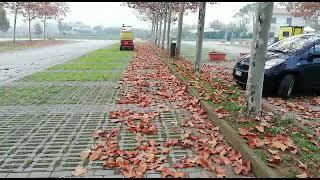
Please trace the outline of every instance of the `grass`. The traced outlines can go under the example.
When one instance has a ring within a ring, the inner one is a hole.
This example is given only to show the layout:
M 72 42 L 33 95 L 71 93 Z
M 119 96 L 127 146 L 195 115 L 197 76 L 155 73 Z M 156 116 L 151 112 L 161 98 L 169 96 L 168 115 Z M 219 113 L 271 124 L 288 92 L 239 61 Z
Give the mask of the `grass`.
M 65 63 L 48 68 L 50 70 L 59 70 L 57 69 L 66 70 L 108 70 L 119 69 L 119 72 L 47 72 L 41 72 L 35 73 L 22 79 L 22 81 L 36 81 L 40 82 L 47 81 L 107 81 L 113 80 L 118 77 L 119 77 L 121 72 L 120 69 L 124 67 L 128 63 L 128 59 L 132 52 L 133 51 L 119 51 L 119 44 L 115 44 L 110 47 L 105 48 L 94 51 L 87 54 L 78 58 Z
M 119 51 L 119 44 L 115 44 L 110 47 L 105 48 L 91 52 L 79 58 L 48 68 L 48 70 L 79 70 L 75 72 L 66 71 L 56 72 L 45 71 L 34 73 L 19 80 L 21 82 L 25 81 L 30 82 L 67 82 L 71 81 L 80 82 L 106 82 L 115 81 L 121 74 L 122 69 L 124 69 L 127 64 L 132 51 Z M 106 86 L 65 86 L 47 85 L 27 86 L 1 87 L 0 90 L 0 105 L 20 105 L 43 104 L 96 104 L 107 103 L 114 92 L 109 90 L 107 83 Z M 114 71 L 94 71 L 95 70 L 116 70 Z M 73 63 L 73 62 L 80 61 L 84 63 Z M 80 70 L 93 70 L 93 71 L 82 71 Z
M 32 75 L 26 77 L 21 80 L 26 81 L 35 81 L 39 82 L 56 81 L 62 82 L 63 81 L 109 81 L 114 79 L 115 78 L 120 76 L 120 72 L 39 72 Z
M 109 70 L 120 69 L 126 64 L 122 63 L 111 63 L 99 64 L 95 63 L 81 64 L 77 64 L 67 63 L 69 64 L 64 64 L 53 66 L 47 69 L 52 70 Z

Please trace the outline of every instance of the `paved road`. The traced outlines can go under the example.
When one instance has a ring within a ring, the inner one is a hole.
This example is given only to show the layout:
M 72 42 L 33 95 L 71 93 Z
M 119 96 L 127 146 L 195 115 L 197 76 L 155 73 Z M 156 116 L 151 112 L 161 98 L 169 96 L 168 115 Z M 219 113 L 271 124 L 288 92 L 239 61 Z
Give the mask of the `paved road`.
M 7 52 L 0 53 L 0 84 L 7 82 L 31 73 L 35 71 L 43 69 L 55 64 L 63 62 L 70 59 L 78 57 L 86 53 L 106 46 L 117 42 L 113 40 L 82 40 L 77 42 L 68 44 L 59 45 L 27 49 L 15 51 Z

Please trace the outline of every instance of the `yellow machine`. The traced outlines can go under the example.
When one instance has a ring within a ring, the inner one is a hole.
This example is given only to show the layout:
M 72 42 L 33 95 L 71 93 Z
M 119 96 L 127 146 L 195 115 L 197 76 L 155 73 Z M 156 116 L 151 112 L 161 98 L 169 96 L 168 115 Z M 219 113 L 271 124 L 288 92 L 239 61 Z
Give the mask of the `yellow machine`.
M 120 50 L 127 49 L 134 50 L 133 35 L 132 31 L 132 27 L 130 26 L 124 26 L 124 24 L 121 28 L 120 37 Z
M 296 35 L 303 34 L 304 32 L 304 27 L 302 26 L 280 26 L 279 39 L 279 40 L 283 40 L 285 38 Z

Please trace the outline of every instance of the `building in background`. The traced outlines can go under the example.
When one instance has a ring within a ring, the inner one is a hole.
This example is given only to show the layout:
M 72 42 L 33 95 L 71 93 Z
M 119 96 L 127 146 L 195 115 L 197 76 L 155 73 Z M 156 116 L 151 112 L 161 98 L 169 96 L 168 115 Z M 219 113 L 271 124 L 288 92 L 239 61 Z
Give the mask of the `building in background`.
M 271 22 L 269 37 L 278 37 L 279 35 L 280 26 L 306 26 L 306 21 L 301 17 L 295 17 L 291 15 L 290 14 L 286 9 L 287 8 L 281 8 L 275 7 L 273 10 L 273 14 Z

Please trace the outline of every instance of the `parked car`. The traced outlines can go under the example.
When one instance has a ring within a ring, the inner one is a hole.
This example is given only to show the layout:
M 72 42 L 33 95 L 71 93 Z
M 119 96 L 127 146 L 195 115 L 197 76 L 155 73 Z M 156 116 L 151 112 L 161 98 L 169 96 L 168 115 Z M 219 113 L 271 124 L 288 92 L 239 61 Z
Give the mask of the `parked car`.
M 294 91 L 316 90 L 320 90 L 320 35 L 304 34 L 303 35 L 293 36 L 277 42 L 267 47 L 264 80 L 264 91 L 275 90 L 280 97 L 288 98 L 292 93 Z M 249 67 L 250 55 L 242 56 L 235 65 L 233 71 L 233 79 L 243 88 L 245 88 L 247 80 Z

